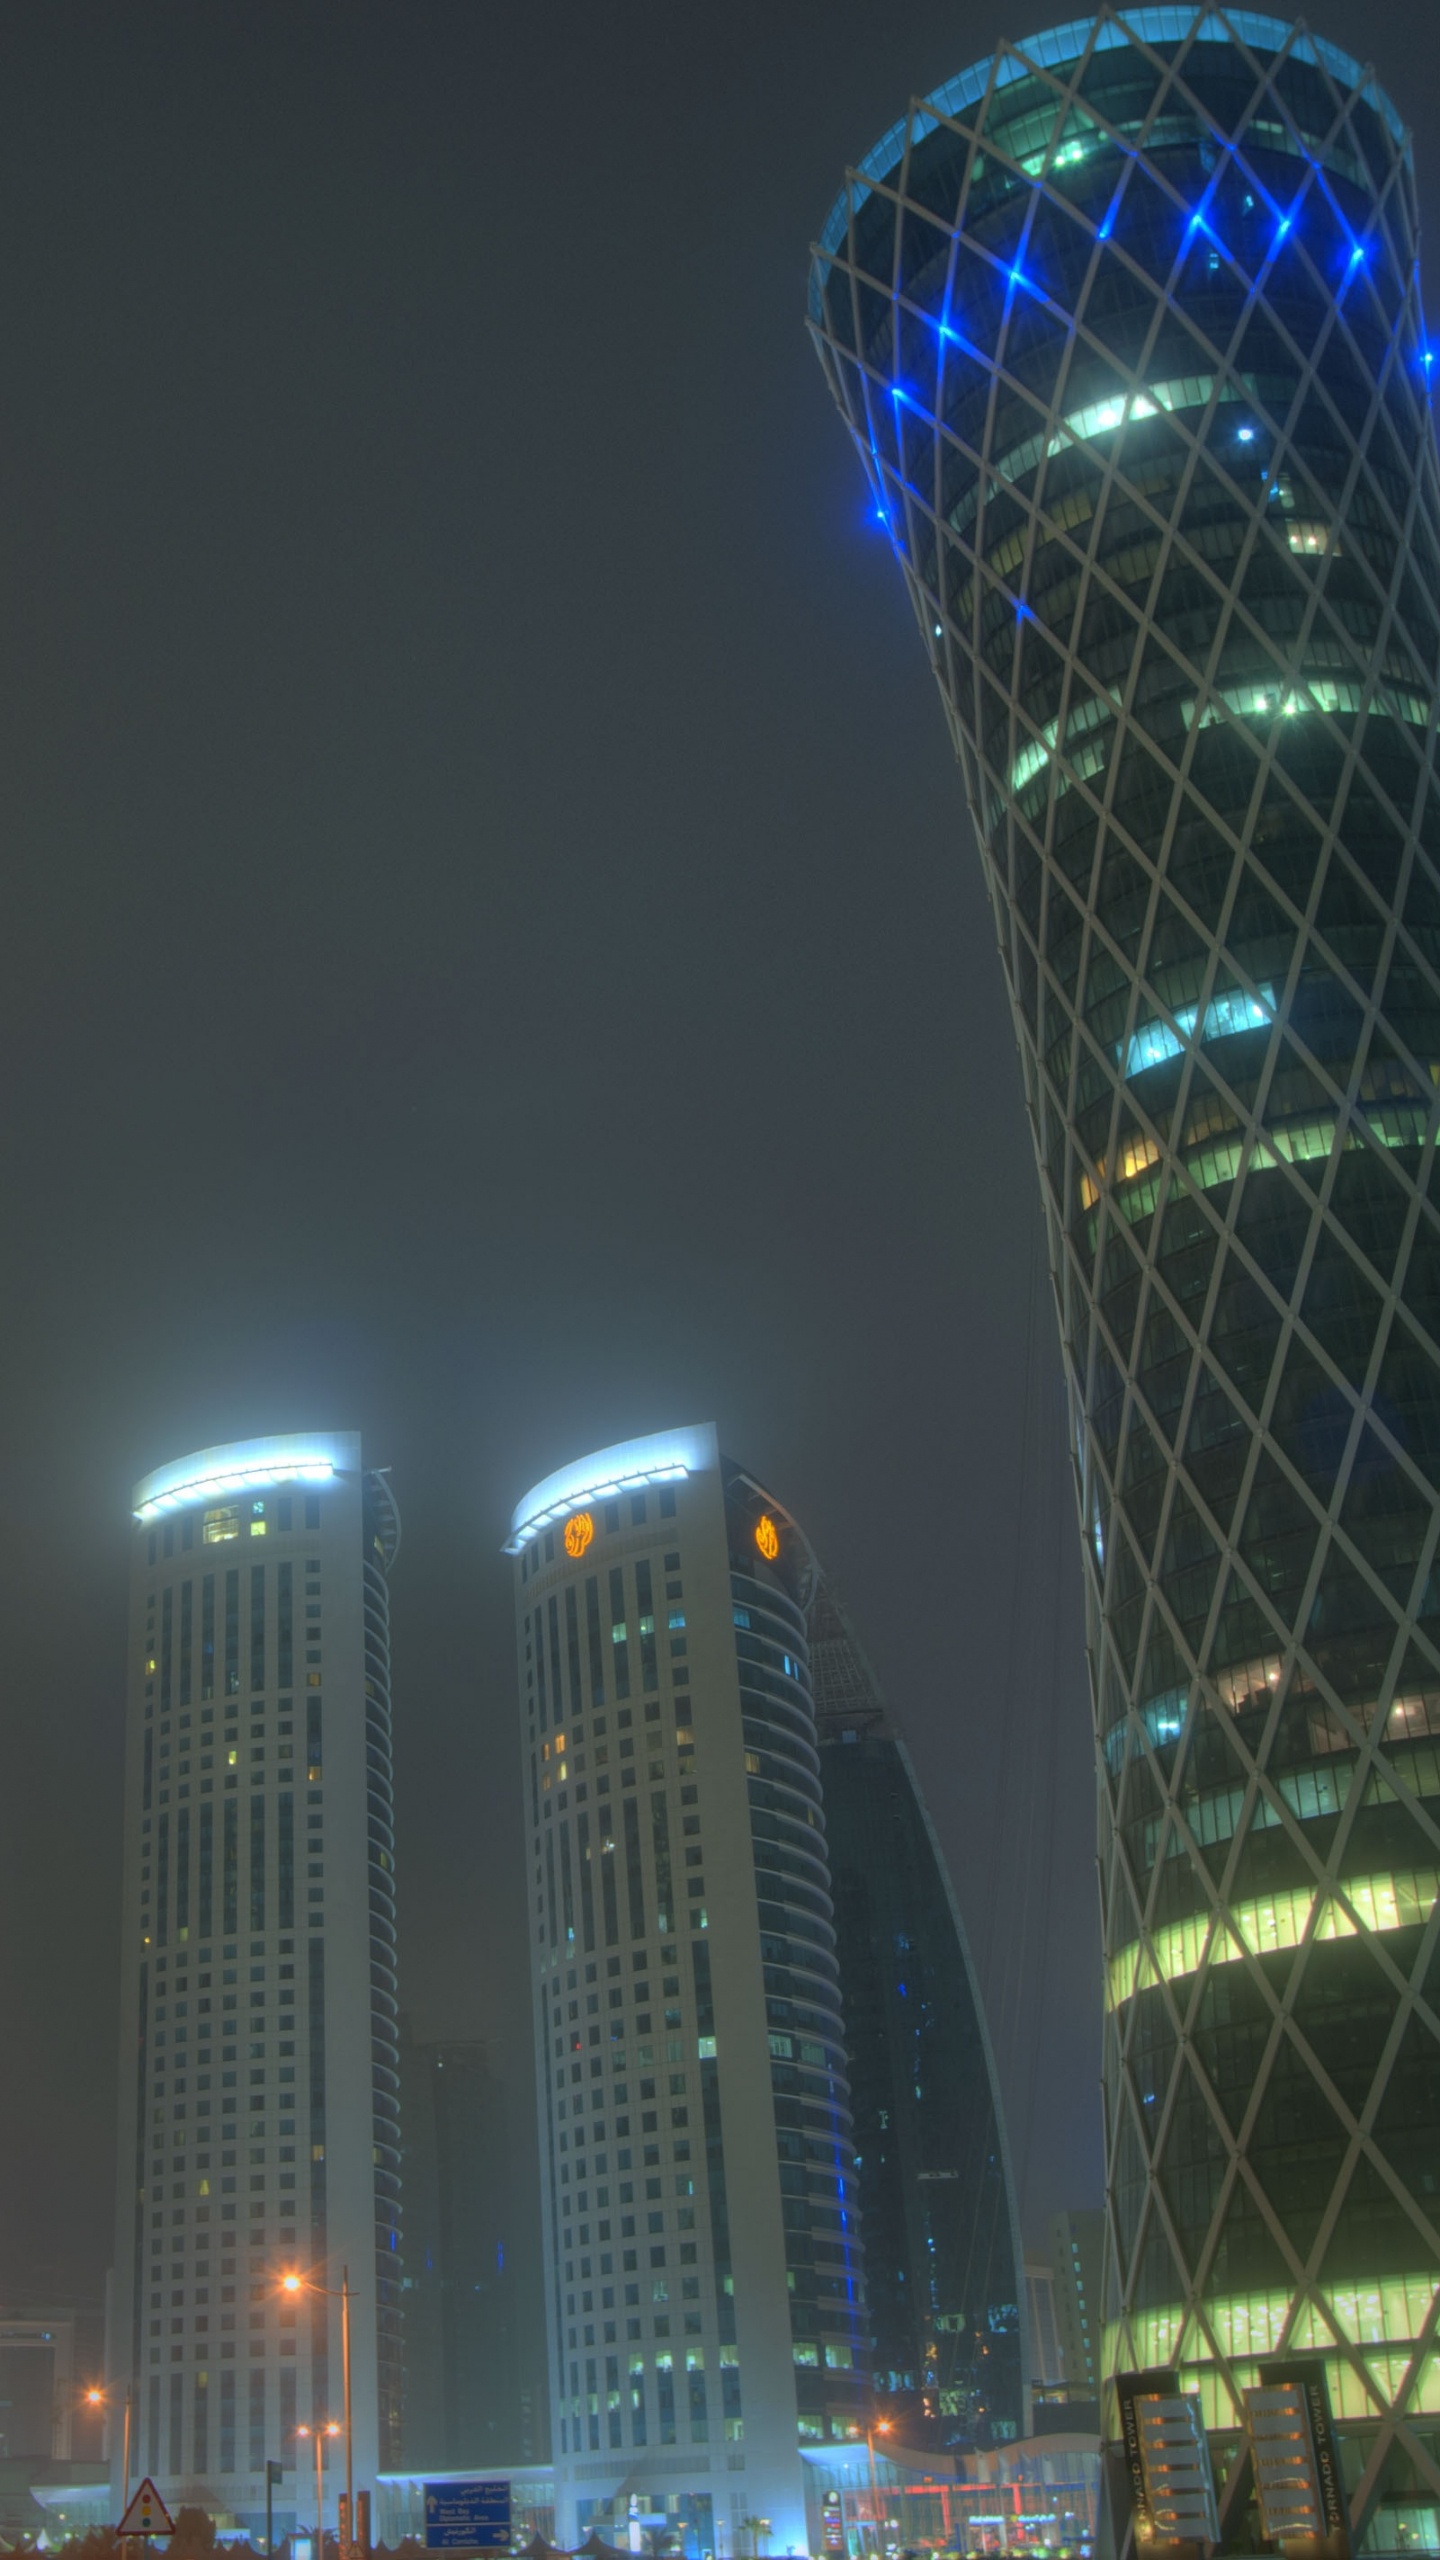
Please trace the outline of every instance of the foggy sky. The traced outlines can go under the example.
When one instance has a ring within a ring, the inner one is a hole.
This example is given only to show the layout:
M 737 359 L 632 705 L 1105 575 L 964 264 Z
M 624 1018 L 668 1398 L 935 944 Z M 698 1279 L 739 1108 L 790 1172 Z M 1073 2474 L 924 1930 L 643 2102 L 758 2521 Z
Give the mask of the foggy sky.
M 0 1820 L 0 2300 L 98 2293 L 111 2250 L 122 1707 L 131 1481 L 160 1460 L 230 1437 L 315 1425 L 362 1430 L 368 1462 L 390 1464 L 405 1531 L 393 1588 L 402 1997 L 422 2033 L 486 2033 L 518 2093 L 530 2084 L 505 1522 L 515 1498 L 555 1464 L 616 1437 L 701 1419 L 796 1512 L 840 1587 L 926 1781 L 990 2002 L 1027 2222 L 1099 2196 L 1098 1993 L 1089 1730 L 1059 1372 L 1018 1071 L 974 842 L 919 641 L 802 326 L 808 248 L 851 161 L 922 91 L 1033 22 L 976 0 L 744 0 L 721 7 L 176 0 L 50 0 L 0 16 L 0 301 L 8 398 L 0 474 L 3 1157 Z M 1432 22 L 1404 0 L 1346 0 L 1320 29 L 1375 58 L 1420 135 L 1422 198 L 1440 189 L 1440 87 Z

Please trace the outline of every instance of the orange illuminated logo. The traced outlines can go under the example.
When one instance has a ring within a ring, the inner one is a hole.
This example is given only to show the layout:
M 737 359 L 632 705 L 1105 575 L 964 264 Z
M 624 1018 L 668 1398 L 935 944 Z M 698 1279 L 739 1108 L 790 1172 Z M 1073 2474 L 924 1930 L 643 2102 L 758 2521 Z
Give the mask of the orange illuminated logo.
M 761 1516 L 755 1530 L 755 1542 L 760 1553 L 768 1561 L 772 1561 L 778 1556 L 780 1544 L 779 1534 L 775 1522 L 768 1514 Z
M 564 1542 L 567 1553 L 573 1558 L 580 1558 L 586 1551 L 594 1538 L 594 1523 L 592 1515 L 587 1512 L 578 1512 L 567 1521 L 564 1533 Z

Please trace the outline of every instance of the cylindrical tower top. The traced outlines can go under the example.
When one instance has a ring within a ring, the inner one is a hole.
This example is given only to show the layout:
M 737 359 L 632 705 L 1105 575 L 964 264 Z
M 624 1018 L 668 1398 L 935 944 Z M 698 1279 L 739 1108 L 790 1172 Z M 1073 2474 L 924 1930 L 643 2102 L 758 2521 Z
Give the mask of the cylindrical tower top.
M 281 1484 L 321 1485 L 359 1470 L 361 1445 L 359 1433 L 317 1431 L 266 1436 L 214 1446 L 171 1461 L 150 1472 L 134 1486 L 132 1501 L 135 1518 L 143 1523 L 208 1498 Z

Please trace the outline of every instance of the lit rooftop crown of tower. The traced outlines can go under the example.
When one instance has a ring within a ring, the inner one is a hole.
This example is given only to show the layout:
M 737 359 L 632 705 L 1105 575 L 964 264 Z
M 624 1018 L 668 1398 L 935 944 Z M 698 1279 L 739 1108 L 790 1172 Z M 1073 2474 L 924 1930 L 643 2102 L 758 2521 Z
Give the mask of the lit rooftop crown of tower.
M 1263 2352 L 1320 2351 L 1341 2420 L 1357 2425 L 1355 2529 L 1385 2500 L 1440 2498 L 1440 2366 L 1428 2343 L 1440 2265 L 1433 2135 L 1440 2108 L 1432 1945 L 1440 1869 L 1440 1583 L 1435 1485 L 1440 1481 L 1440 1238 L 1427 1194 L 1440 1074 L 1440 799 L 1433 776 L 1440 504 L 1416 266 L 1414 180 L 1400 118 L 1363 69 L 1306 30 L 1246 10 L 1113 10 L 1006 47 L 913 107 L 853 172 L 823 231 L 811 278 L 810 327 L 910 593 L 960 761 L 1001 940 L 1044 1203 L 1070 1396 L 1095 1695 L 1107 1997 L 1105 2073 L 1112 2262 L 1108 2370 L 1175 2364 L 1224 2426 Z

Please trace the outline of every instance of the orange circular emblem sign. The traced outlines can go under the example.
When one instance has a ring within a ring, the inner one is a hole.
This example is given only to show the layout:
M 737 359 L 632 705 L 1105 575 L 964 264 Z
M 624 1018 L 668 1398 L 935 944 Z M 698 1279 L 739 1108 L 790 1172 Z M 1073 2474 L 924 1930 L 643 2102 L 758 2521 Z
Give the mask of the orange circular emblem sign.
M 773 1519 L 767 1514 L 761 1517 L 755 1529 L 755 1542 L 761 1555 L 772 1562 L 778 1555 L 780 1544 L 779 1534 Z
M 591 1544 L 594 1534 L 594 1523 L 592 1515 L 587 1512 L 578 1512 L 567 1521 L 564 1533 L 564 1542 L 567 1553 L 573 1558 L 581 1557 Z

